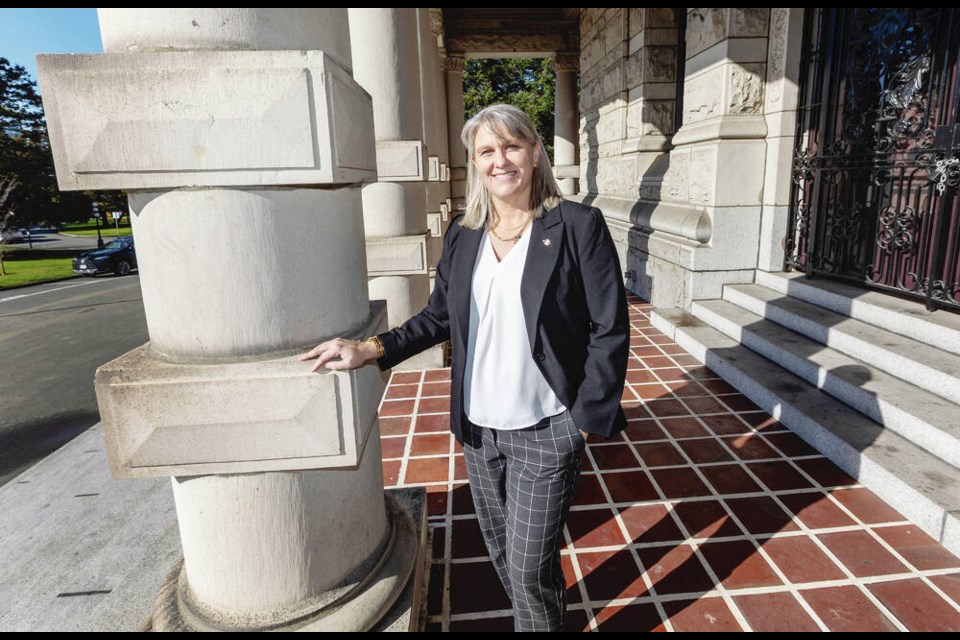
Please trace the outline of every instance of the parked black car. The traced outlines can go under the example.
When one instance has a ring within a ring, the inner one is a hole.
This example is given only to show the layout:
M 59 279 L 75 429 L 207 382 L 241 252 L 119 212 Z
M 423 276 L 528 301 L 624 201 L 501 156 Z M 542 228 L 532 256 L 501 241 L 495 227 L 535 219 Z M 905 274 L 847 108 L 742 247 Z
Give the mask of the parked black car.
M 108 243 L 101 249 L 92 250 L 83 253 L 73 259 L 73 271 L 78 274 L 89 275 L 112 272 L 117 275 L 121 276 L 129 274 L 131 270 L 137 268 L 136 255 L 132 236 L 117 237 Z

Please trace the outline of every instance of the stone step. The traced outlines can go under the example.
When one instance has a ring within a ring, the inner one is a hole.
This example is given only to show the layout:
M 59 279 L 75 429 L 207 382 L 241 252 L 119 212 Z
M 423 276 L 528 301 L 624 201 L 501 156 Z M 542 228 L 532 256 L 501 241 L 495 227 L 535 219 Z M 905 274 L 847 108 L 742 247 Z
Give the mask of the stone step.
M 821 389 L 952 465 L 960 468 L 960 406 L 759 316 L 728 301 L 712 300 L 693 303 L 692 313 L 713 327 L 811 384 Z
M 724 287 L 723 298 L 750 311 L 897 377 L 909 380 L 917 386 L 956 403 L 960 403 L 960 356 L 867 323 L 791 297 L 757 284 L 747 285 L 728 285 Z
M 853 409 L 718 331 L 690 314 L 678 309 L 658 309 L 651 312 L 652 323 L 687 351 L 845 471 L 955 554 L 960 552 L 960 470 L 927 452 L 893 431 L 884 428 Z
M 927 311 L 921 302 L 908 300 L 824 278 L 807 279 L 804 274 L 793 272 L 767 272 L 757 270 L 756 283 L 785 295 L 791 296 L 855 319 L 884 328 L 888 330 L 949 352 L 960 354 L 960 314 L 944 310 Z

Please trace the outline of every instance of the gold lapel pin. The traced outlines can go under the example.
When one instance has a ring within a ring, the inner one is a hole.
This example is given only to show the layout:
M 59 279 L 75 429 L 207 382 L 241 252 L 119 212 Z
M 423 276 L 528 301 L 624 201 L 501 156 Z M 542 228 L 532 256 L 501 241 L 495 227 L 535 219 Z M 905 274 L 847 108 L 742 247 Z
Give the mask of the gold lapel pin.
M 543 245 L 548 247 L 551 245 L 551 241 L 549 238 L 545 238 L 544 240 L 543 238 Z

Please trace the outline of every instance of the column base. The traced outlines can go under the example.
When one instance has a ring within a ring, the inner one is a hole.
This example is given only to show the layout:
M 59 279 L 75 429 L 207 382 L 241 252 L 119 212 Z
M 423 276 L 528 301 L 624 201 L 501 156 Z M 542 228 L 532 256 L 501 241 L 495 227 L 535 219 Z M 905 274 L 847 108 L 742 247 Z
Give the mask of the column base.
M 417 496 L 384 494 L 391 526 L 390 533 L 378 556 L 371 559 L 356 570 L 352 576 L 314 602 L 304 603 L 284 619 L 266 620 L 257 627 L 235 627 L 222 620 L 212 620 L 198 613 L 192 605 L 182 557 L 168 573 L 161 587 L 153 609 L 140 626 L 139 631 L 174 632 L 215 631 L 331 631 L 359 632 L 375 630 L 390 613 L 393 620 L 386 630 L 420 631 L 423 619 L 420 611 L 424 605 L 423 564 L 426 552 L 425 493 L 420 488 Z M 408 628 L 396 628 L 404 614 L 393 611 L 395 604 L 401 604 L 409 598 Z

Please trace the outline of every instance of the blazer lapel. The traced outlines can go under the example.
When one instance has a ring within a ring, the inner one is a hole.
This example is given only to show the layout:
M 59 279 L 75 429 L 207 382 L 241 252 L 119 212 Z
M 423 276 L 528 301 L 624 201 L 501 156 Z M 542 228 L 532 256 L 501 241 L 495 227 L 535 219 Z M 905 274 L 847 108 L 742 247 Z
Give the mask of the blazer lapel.
M 521 299 L 529 341 L 532 350 L 536 348 L 536 333 L 540 310 L 547 285 L 557 263 L 562 246 L 563 230 L 562 219 L 559 206 L 545 212 L 541 217 L 535 220 L 532 229 L 521 284 Z
M 453 299 L 449 301 L 455 314 L 450 321 L 456 323 L 458 331 L 450 331 L 452 335 L 459 337 L 460 346 L 465 354 L 468 337 L 473 274 L 479 248 L 484 233 L 483 229 L 474 230 L 463 228 L 458 241 L 458 247 L 451 269 L 450 282 L 457 285 L 447 290 L 452 290 Z

